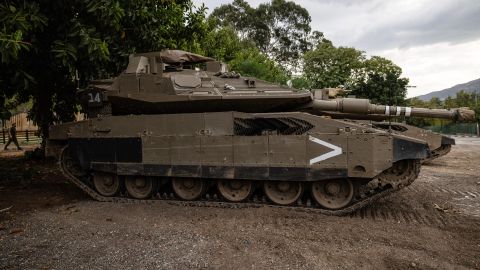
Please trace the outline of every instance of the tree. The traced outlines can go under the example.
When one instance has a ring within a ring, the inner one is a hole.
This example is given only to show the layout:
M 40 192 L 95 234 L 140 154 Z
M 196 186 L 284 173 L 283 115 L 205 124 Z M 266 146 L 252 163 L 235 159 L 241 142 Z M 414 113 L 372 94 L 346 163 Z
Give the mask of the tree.
M 204 38 L 200 42 L 200 47 L 198 52 L 203 55 L 207 56 L 223 61 L 228 62 L 234 59 L 237 53 L 242 50 L 253 48 L 256 46 L 252 43 L 244 40 L 242 41 L 235 30 L 230 26 L 218 26 L 218 21 L 214 18 L 210 17 L 207 23 L 208 27 L 207 33 Z
M 463 107 L 467 107 L 474 108 L 475 106 L 474 95 L 463 90 L 460 91 L 456 93 L 456 98 L 455 98 L 457 106 Z
M 251 49 L 241 50 L 236 54 L 234 59 L 229 62 L 230 69 L 240 73 L 244 76 L 251 76 L 260 79 L 275 83 L 284 84 L 287 82 L 288 78 L 287 71 L 271 59 L 266 55 L 262 53 L 256 48 L 249 48 Z
M 303 76 L 308 80 L 311 88 L 320 88 L 337 87 L 342 85 L 350 89 L 354 86 L 357 80 L 357 75 L 362 67 L 365 57 L 362 51 L 347 47 L 336 47 L 329 41 L 326 40 L 319 43 L 315 49 L 304 54 L 304 72 Z
M 424 101 L 416 97 L 411 98 L 406 100 L 408 106 L 415 107 L 427 107 L 427 103 Z
M 230 26 L 238 32 L 241 39 L 251 39 L 256 45 L 260 51 L 272 57 L 277 63 L 288 66 L 293 69 L 298 67 L 297 66 L 302 54 L 309 49 L 309 40 L 311 29 L 310 24 L 311 18 L 307 10 L 294 2 L 282 0 L 273 0 L 271 3 L 261 4 L 256 8 L 252 8 L 248 3 L 243 0 L 234 0 L 233 3 L 220 6 L 213 11 L 211 16 L 218 19 L 219 23 L 224 26 Z
M 76 107 L 75 97 L 77 84 L 75 79 L 78 75 L 79 83 L 82 87 L 91 79 L 115 75 L 125 67 L 128 54 L 135 52 L 159 50 L 165 48 L 195 49 L 200 39 L 205 35 L 205 6 L 195 9 L 190 1 L 173 1 L 149 0 L 142 1 L 76 0 L 68 1 L 24 0 L 10 1 L 8 5 L 0 5 L 0 24 L 2 45 L 6 42 L 11 45 L 1 47 L 2 60 L 0 67 L 1 76 L 0 83 L 0 97 L 7 99 L 15 97 L 17 103 L 21 103 L 33 98 L 33 107 L 30 114 L 31 118 L 40 128 L 44 137 L 48 137 L 48 126 L 54 122 L 72 121 Z
M 428 108 L 437 109 L 445 107 L 443 106 L 443 102 L 437 97 L 432 97 L 428 103 Z
M 374 56 L 363 62 L 363 69 L 361 69 L 358 81 L 354 84 L 352 93 L 358 97 L 367 98 L 375 103 L 395 105 L 405 105 L 405 100 L 407 91 L 407 87 L 409 80 L 406 78 L 401 78 L 402 71 L 400 67 L 396 65 L 391 61 L 382 57 Z
M 444 103 L 446 108 L 454 108 L 458 107 L 457 104 L 456 99 L 449 96 L 445 99 Z
M 325 88 L 343 86 L 348 89 L 352 90 L 352 94 L 362 98 L 367 98 L 376 103 L 405 105 L 406 89 L 409 79 L 401 77 L 402 72 L 401 68 L 396 65 L 391 61 L 382 57 L 376 56 L 367 59 L 364 52 L 348 47 L 335 47 L 331 42 L 322 38 L 314 50 L 305 53 L 304 58 L 304 71 L 303 78 L 294 80 L 294 86 L 299 87 L 303 87 L 308 86 L 312 89 L 317 88 Z
M 14 108 L 16 104 L 18 90 L 23 90 L 29 87 L 33 80 L 18 60 L 20 54 L 30 51 L 32 44 L 32 33 L 40 30 L 45 27 L 47 19 L 40 13 L 38 4 L 34 3 L 23 3 L 22 5 L 0 4 L 0 53 L 1 57 L 0 70 L 1 75 L 0 80 L 0 120 L 9 119 L 11 115 L 10 110 Z

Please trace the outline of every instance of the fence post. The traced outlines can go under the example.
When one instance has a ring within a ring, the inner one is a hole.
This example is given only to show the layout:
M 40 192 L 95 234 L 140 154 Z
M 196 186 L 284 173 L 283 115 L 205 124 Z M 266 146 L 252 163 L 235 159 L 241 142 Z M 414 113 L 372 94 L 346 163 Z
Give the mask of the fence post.
M 26 140 L 28 144 L 29 141 L 29 132 L 27 128 L 26 133 Z

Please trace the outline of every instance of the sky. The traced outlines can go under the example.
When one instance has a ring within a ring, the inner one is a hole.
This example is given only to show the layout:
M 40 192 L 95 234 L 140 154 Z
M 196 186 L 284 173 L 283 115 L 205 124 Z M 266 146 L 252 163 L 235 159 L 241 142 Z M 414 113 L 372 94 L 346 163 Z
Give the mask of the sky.
M 320 31 L 337 46 L 349 46 L 365 51 L 369 56 L 374 55 L 385 57 L 391 60 L 402 68 L 404 76 L 409 78 L 411 87 L 408 91 L 408 97 L 420 95 L 439 90 L 480 78 L 480 0 L 300 0 L 294 1 L 308 10 L 312 19 L 312 29 Z M 209 8 L 209 12 L 222 4 L 231 3 L 231 0 L 192 0 L 197 6 L 203 3 Z M 254 7 L 266 1 L 255 0 L 251 1 L 246 0 Z

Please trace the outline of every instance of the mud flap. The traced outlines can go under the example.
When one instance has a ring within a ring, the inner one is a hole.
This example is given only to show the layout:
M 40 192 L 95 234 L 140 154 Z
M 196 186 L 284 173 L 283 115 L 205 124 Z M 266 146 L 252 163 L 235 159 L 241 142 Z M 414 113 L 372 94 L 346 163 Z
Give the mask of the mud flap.
M 393 141 L 393 163 L 400 160 L 411 159 L 422 159 L 427 158 L 429 154 L 429 149 L 426 143 L 420 143 L 402 139 L 394 138 Z

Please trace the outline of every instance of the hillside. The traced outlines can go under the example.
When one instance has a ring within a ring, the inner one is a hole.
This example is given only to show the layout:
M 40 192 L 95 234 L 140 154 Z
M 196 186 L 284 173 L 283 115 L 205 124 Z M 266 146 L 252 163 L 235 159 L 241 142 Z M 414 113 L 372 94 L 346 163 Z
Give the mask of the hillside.
M 445 99 L 449 96 L 453 97 L 456 96 L 456 93 L 462 90 L 464 90 L 467 92 L 472 92 L 477 91 L 480 95 L 480 78 L 466 83 L 456 85 L 452 87 L 443 90 L 431 92 L 427 94 L 416 97 L 418 98 L 425 101 L 429 100 L 433 97 L 437 97 L 441 99 Z

